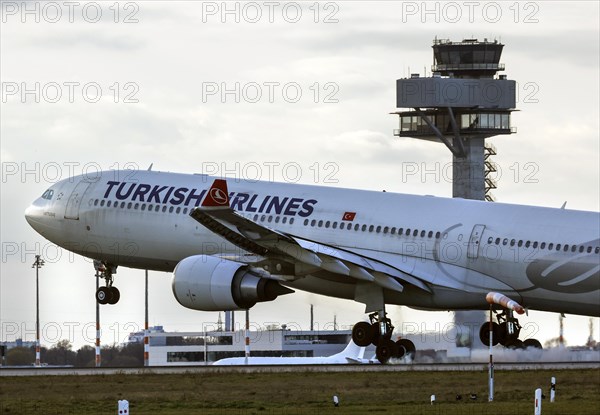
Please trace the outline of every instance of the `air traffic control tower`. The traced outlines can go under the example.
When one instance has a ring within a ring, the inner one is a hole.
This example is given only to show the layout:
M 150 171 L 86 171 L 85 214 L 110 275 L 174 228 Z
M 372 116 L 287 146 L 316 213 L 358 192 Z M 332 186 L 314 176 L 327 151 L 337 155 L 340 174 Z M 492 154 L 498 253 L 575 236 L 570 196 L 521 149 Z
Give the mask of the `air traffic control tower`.
M 494 200 L 488 190 L 495 187 L 494 181 L 486 175 L 494 171 L 494 166 L 487 157 L 496 153 L 491 145 L 486 146 L 485 139 L 489 137 L 517 132 L 510 124 L 510 116 L 516 105 L 516 82 L 496 73 L 504 70 L 504 65 L 499 62 L 504 45 L 495 41 L 468 39 L 458 42 L 435 38 L 433 46 L 432 77 L 421 77 L 417 74 L 411 74 L 410 78 L 397 80 L 397 109 L 408 109 L 395 112 L 400 117 L 400 128 L 394 131 L 394 136 L 409 137 L 443 143 L 453 153 L 453 197 L 481 200 Z

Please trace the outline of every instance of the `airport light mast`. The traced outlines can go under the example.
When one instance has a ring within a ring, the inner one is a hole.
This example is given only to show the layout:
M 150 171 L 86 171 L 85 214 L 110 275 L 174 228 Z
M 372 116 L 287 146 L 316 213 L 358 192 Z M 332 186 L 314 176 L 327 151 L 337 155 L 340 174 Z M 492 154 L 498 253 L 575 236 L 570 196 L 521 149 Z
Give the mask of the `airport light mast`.
M 35 367 L 41 367 L 40 338 L 40 329 L 39 306 L 39 270 L 45 263 L 43 259 L 41 259 L 41 255 L 36 255 L 34 262 L 31 267 L 36 269 L 36 348 Z
M 480 200 L 494 200 L 489 191 L 497 185 L 490 176 L 496 169 L 488 156 L 496 154 L 492 145 L 486 146 L 485 139 L 497 135 L 505 135 L 517 132 L 510 122 L 511 113 L 516 107 L 516 82 L 496 73 L 504 70 L 504 64 L 499 63 L 504 45 L 496 41 L 468 39 L 458 42 L 435 38 L 433 45 L 432 77 L 426 77 L 411 73 L 410 78 L 397 80 L 397 108 L 408 108 L 393 113 L 399 115 L 400 128 L 394 131 L 395 136 L 421 139 L 445 144 L 453 156 L 453 197 Z

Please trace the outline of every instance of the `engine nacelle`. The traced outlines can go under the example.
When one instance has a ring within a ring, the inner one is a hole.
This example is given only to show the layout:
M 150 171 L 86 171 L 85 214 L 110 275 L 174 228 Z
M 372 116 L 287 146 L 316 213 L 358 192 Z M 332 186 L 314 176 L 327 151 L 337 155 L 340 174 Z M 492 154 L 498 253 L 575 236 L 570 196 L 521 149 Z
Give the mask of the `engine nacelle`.
M 280 285 L 277 281 L 261 277 L 249 271 L 246 264 L 241 263 L 206 255 L 196 255 L 184 259 L 178 263 L 173 273 L 172 287 L 175 298 L 182 306 L 192 309 L 206 311 L 240 310 L 250 308 L 258 302 L 272 301 L 279 295 L 293 293 L 291 289 Z

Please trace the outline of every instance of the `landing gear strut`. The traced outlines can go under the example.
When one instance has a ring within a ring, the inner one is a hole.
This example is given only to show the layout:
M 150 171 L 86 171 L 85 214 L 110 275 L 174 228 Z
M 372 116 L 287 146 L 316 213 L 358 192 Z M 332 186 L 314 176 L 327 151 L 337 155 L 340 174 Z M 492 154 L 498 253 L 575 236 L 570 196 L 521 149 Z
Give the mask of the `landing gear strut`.
M 497 322 L 492 322 L 492 346 L 499 344 L 511 349 L 523 349 L 529 347 L 542 350 L 542 345 L 537 339 L 527 339 L 524 341 L 520 340 L 519 337 L 522 327 L 519 323 L 512 310 L 504 310 L 500 313 L 496 313 Z M 485 346 L 489 346 L 489 322 L 484 322 L 480 329 L 480 339 Z
M 116 273 L 116 266 L 115 266 L 99 261 L 94 260 L 94 265 L 96 272 L 96 276 L 105 279 L 106 286 L 98 288 L 95 294 L 96 300 L 99 304 L 116 304 L 120 298 L 120 292 L 113 284 L 114 279 L 113 274 Z
M 359 322 L 354 325 L 352 332 L 352 339 L 357 346 L 365 347 L 371 344 L 376 345 L 376 358 L 383 364 L 387 363 L 390 358 L 401 358 L 405 356 L 409 356 L 413 359 L 416 350 L 414 344 L 409 340 L 405 339 L 401 339 L 395 342 L 391 338 L 394 327 L 391 323 L 390 319 L 386 317 L 385 311 L 380 311 L 369 315 L 370 322 Z

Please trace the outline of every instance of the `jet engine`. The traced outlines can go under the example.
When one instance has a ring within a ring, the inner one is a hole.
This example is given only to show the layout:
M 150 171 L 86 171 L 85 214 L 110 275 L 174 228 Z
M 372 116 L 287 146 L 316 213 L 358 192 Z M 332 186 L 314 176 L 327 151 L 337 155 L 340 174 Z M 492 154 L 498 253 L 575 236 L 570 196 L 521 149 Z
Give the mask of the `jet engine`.
M 277 296 L 295 292 L 290 289 L 281 285 L 277 281 L 262 277 L 250 270 L 246 264 L 206 255 L 189 256 L 178 263 L 173 273 L 172 287 L 175 298 L 182 306 L 192 309 L 204 311 L 219 311 L 249 309 L 258 302 L 273 301 Z

